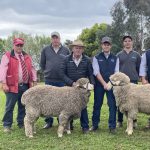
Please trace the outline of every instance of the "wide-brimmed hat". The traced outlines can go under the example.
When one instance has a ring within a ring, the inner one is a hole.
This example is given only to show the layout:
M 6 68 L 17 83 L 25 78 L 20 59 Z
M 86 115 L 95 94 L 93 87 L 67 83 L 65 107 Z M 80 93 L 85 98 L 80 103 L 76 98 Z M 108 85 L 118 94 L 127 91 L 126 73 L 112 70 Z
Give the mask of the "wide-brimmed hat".
M 15 38 L 13 41 L 14 46 L 15 45 L 20 45 L 18 44 L 23 45 L 24 43 L 24 39 L 22 38 Z
M 75 40 L 71 45 L 70 43 L 70 47 L 76 46 L 85 47 L 82 41 L 80 40 Z

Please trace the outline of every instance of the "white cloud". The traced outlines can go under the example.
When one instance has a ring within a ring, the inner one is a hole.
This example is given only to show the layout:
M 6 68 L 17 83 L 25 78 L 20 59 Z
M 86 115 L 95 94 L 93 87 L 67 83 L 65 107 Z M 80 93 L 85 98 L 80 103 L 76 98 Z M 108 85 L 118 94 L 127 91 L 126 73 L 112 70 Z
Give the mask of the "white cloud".
M 108 1 L 102 0 L 74 0 L 76 1 L 68 0 L 27 0 L 23 1 L 19 0 L 0 0 L 0 29 L 1 37 L 5 37 L 11 34 L 15 30 L 16 30 L 30 34 L 42 34 L 49 35 L 53 31 L 57 31 L 61 33 L 63 42 L 66 39 L 74 40 L 81 32 L 85 27 L 90 27 L 96 23 L 111 23 L 111 17 L 109 13 L 113 5 L 117 0 L 106 0 Z

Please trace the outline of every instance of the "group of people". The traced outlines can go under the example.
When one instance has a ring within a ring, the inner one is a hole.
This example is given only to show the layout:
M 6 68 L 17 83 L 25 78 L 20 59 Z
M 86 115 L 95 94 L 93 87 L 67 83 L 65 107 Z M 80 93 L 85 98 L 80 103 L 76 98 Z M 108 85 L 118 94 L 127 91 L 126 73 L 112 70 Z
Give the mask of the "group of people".
M 116 132 L 116 117 L 117 109 L 114 95 L 112 90 L 108 90 L 109 77 L 116 72 L 122 72 L 129 76 L 132 83 L 138 84 L 139 77 L 141 77 L 142 84 L 150 83 L 150 50 L 146 51 L 141 57 L 139 53 L 133 50 L 133 41 L 132 37 L 128 35 L 123 37 L 123 49 L 115 56 L 111 51 L 112 43 L 111 38 L 107 37 L 103 37 L 100 42 L 101 50 L 97 55 L 93 57 L 93 60 L 84 54 L 84 43 L 80 40 L 75 40 L 70 46 L 70 50 L 61 44 L 61 38 L 59 32 L 51 32 L 51 44 L 47 46 L 43 49 L 41 53 L 40 66 L 44 74 L 45 84 L 55 86 L 62 87 L 66 85 L 69 86 L 75 86 L 78 79 L 84 77 L 89 78 L 90 82 L 94 85 L 94 102 L 92 120 L 92 128 L 89 127 L 89 122 L 87 108 L 82 110 L 80 120 L 83 133 L 87 133 L 90 131 L 95 131 L 98 129 L 100 121 L 100 115 L 101 109 L 103 102 L 105 93 L 106 93 L 108 106 L 109 106 L 109 112 L 108 127 L 110 133 L 115 134 Z M 18 111 L 17 120 L 19 129 L 24 127 L 24 121 L 25 111 L 24 107 L 21 103 L 21 97 L 24 92 L 29 88 L 37 84 L 37 76 L 36 71 L 33 65 L 31 57 L 25 52 L 24 53 L 23 48 L 25 41 L 21 38 L 15 38 L 13 41 L 13 50 L 6 52 L 2 57 L 1 62 L 1 66 L 0 80 L 2 84 L 2 88 L 6 95 L 6 103 L 4 116 L 3 121 L 4 132 L 11 132 L 11 129 L 13 121 L 13 112 L 16 102 L 18 103 Z M 46 123 L 43 128 L 46 129 L 51 128 L 53 124 L 53 117 L 46 117 L 45 121 Z M 118 110 L 118 126 L 121 127 L 123 122 L 123 114 Z M 71 131 L 74 128 L 72 119 L 70 123 Z M 147 128 L 150 128 L 150 118 L 149 120 Z

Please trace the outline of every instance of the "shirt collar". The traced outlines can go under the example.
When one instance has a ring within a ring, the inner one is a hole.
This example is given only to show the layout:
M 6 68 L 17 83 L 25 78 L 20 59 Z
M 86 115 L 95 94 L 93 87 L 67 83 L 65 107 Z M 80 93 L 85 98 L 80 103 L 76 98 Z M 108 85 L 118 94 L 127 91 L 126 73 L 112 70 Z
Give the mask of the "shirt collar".
M 72 56 L 73 60 L 81 61 L 81 60 L 83 56 L 81 55 L 79 59 L 76 59 L 74 55 L 73 53 L 73 58 Z
M 102 50 L 104 54 L 105 57 L 108 58 L 110 54 L 110 52 L 108 53 L 106 53 Z
M 59 47 L 55 48 L 51 43 L 52 48 L 55 49 L 60 49 L 61 48 L 61 44 L 60 43 Z

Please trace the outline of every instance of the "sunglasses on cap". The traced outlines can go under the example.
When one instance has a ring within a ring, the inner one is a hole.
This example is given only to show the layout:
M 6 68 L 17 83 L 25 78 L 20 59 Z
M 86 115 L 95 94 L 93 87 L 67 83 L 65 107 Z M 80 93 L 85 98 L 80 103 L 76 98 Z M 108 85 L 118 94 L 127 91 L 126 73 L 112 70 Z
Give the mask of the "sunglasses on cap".
M 17 47 L 23 47 L 23 44 L 19 44 L 17 45 L 15 46 Z

